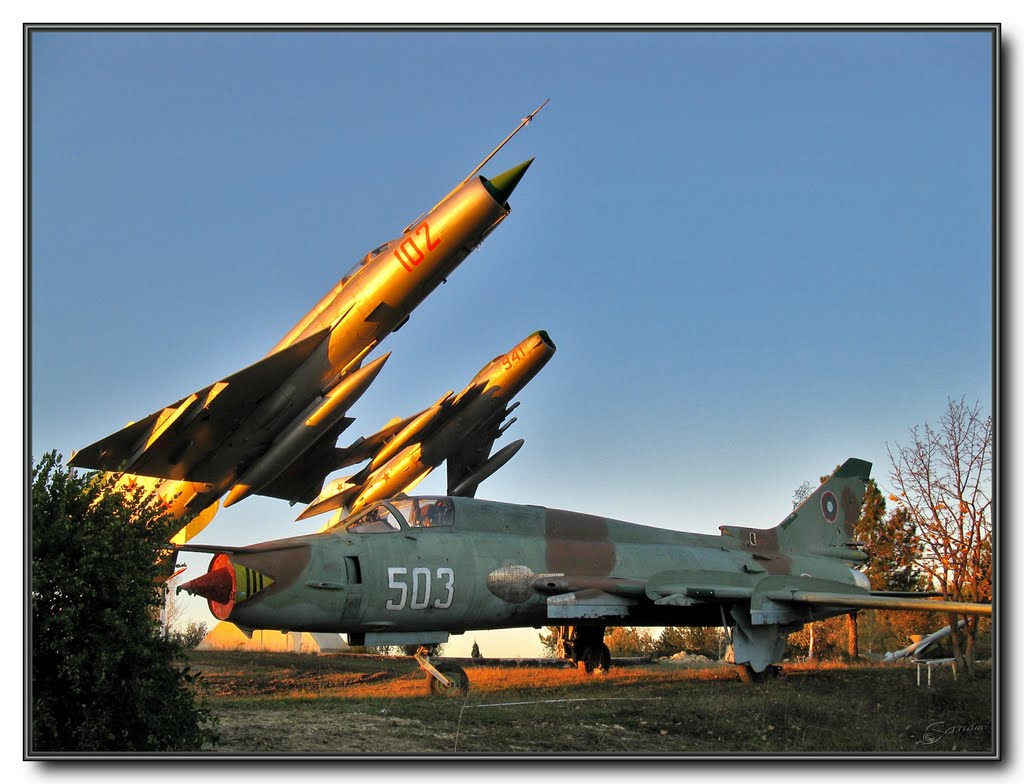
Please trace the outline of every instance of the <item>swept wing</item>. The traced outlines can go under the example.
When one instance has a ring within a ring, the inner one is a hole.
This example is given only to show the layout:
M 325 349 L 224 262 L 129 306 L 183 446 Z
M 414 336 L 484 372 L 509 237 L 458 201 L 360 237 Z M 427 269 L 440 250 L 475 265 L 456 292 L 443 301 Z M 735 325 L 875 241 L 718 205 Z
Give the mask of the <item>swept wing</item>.
M 109 471 L 126 470 L 138 475 L 216 484 L 225 479 L 225 473 L 235 469 L 244 456 L 242 445 L 225 444 L 240 422 L 263 398 L 281 386 L 324 340 L 330 331 L 325 329 L 266 358 L 78 451 L 69 462 L 76 467 Z

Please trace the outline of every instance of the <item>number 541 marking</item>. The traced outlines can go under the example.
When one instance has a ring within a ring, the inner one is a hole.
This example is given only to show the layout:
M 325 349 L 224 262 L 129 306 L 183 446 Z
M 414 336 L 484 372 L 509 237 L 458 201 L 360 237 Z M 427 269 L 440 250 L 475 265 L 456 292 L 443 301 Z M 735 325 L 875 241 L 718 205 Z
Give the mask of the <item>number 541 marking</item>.
M 388 599 L 384 607 L 389 610 L 404 610 L 408 601 L 409 609 L 423 609 L 429 606 L 439 609 L 446 609 L 451 606 L 454 595 L 454 571 L 446 566 L 436 568 L 437 592 L 444 595 L 432 598 L 432 574 L 430 568 L 418 567 L 412 569 L 411 576 L 407 567 L 388 567 L 388 588 L 400 591 L 398 596 Z

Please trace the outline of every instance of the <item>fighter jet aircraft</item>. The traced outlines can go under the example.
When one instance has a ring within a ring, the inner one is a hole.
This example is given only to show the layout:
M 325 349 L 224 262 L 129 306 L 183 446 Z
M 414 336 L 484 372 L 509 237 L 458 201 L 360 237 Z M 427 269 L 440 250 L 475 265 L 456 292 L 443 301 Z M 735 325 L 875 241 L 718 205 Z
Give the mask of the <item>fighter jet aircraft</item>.
M 524 444 L 519 439 L 491 455 L 493 444 L 516 420 L 504 421 L 519 404 L 510 404 L 512 399 L 543 367 L 554 354 L 555 346 L 546 332 L 539 331 L 527 337 L 506 353 L 497 356 L 481 369 L 457 396 L 450 390 L 430 407 L 403 420 L 394 420 L 373 436 L 357 439 L 340 465 L 354 465 L 372 457 L 367 466 L 355 475 L 331 482 L 297 519 L 304 519 L 335 509 L 339 510 L 324 527 L 328 527 L 373 502 L 408 492 L 441 463 L 448 461 L 448 495 L 473 497 L 480 483 L 508 462 Z
M 787 636 L 806 623 L 864 608 L 991 614 L 991 605 L 947 602 L 871 591 L 866 575 L 852 568 L 867 559 L 852 538 L 871 464 L 851 457 L 785 519 L 772 529 L 721 526 L 719 536 L 678 532 L 572 512 L 457 497 L 401 497 L 373 504 L 325 532 L 242 547 L 184 546 L 181 550 L 215 553 L 207 573 L 177 588 L 207 598 L 212 615 L 244 629 L 346 632 L 351 645 L 421 645 L 418 657 L 435 693 L 454 693 L 469 688 L 465 673 L 453 663 L 433 666 L 425 654 L 427 645 L 446 641 L 449 635 L 471 630 L 550 625 L 559 626 L 558 654 L 586 671 L 610 666 L 610 656 L 602 638 L 608 625 L 724 626 L 731 641 L 729 657 L 746 680 L 778 672 Z
M 378 375 L 388 354 L 363 367 L 362 361 L 392 332 L 404 325 L 413 310 L 511 213 L 508 200 L 533 159 L 489 179 L 476 174 L 547 102 L 523 120 L 495 150 L 436 205 L 405 228 L 400 236 L 378 245 L 357 262 L 323 298 L 261 360 L 174 403 L 76 452 L 70 462 L 74 466 L 174 481 L 178 500 L 171 510 L 183 515 L 206 508 L 226 491 L 225 508 L 254 493 L 308 503 L 317 496 L 325 476 L 335 468 L 337 436 L 353 422 L 345 414 Z M 194 524 L 174 538 L 179 542 L 199 532 Z

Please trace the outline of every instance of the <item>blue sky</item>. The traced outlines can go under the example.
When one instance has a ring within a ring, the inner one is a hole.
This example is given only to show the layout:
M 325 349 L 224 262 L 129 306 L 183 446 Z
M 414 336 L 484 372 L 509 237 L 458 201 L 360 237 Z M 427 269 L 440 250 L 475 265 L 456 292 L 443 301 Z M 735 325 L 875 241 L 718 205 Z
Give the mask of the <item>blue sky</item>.
M 32 454 L 70 452 L 260 358 L 356 259 L 434 204 L 545 97 L 552 101 L 483 171 L 492 175 L 536 155 L 512 200 L 513 214 L 382 347 L 394 355 L 368 394 L 349 413 L 358 418 L 341 443 L 462 387 L 485 362 L 538 328 L 548 330 L 559 351 L 526 391 L 507 439 L 527 439 L 517 458 L 480 488 L 482 497 L 583 511 L 678 529 L 716 534 L 719 523 L 773 525 L 789 512 L 793 491 L 851 455 L 869 460 L 883 489 L 889 483 L 886 444 L 905 438 L 908 426 L 938 421 L 949 395 L 992 405 L 991 40 L 986 33 L 924 33 L 338 33 L 312 33 L 41 33 L 34 39 L 32 94 Z M 255 497 L 221 513 L 198 541 L 236 545 L 316 529 L 318 521 L 292 522 L 299 508 Z M 443 469 L 417 490 L 443 493 Z M 188 573 L 202 573 L 208 558 L 193 556 Z

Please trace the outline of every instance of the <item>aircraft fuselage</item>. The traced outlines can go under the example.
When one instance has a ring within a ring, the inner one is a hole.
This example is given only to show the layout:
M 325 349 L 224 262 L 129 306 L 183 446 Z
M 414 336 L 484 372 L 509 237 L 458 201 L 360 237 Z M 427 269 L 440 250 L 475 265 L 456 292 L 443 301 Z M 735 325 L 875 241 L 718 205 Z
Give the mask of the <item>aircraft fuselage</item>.
M 352 369 L 421 303 L 509 213 L 509 205 L 497 202 L 481 177 L 471 179 L 402 235 L 370 252 L 273 347 L 271 355 L 327 329 L 328 335 L 276 391 L 262 401 L 254 401 L 255 407 L 220 448 L 208 451 L 204 464 L 204 473 L 223 477 L 216 485 L 221 493 L 237 481 L 256 489 L 273 476 L 254 478 L 244 471 L 270 448 L 279 434 L 300 427 L 344 374 Z
M 359 514 L 324 533 L 274 541 L 229 552 L 240 583 L 255 580 L 244 569 L 273 580 L 269 586 L 235 601 L 210 607 L 218 617 L 248 628 L 342 632 L 352 635 L 433 630 L 459 633 L 467 630 L 536 626 L 561 623 L 718 626 L 722 621 L 718 605 L 694 602 L 692 606 L 655 605 L 643 600 L 645 584 L 653 574 L 686 571 L 733 575 L 739 583 L 773 573 L 809 576 L 858 586 L 853 570 L 835 558 L 771 554 L 734 537 L 685 533 L 576 513 L 457 497 L 440 499 L 393 499 L 387 508 L 408 512 L 408 505 L 440 501 L 452 510 L 451 525 L 409 526 L 402 515 L 397 529 L 359 532 Z

